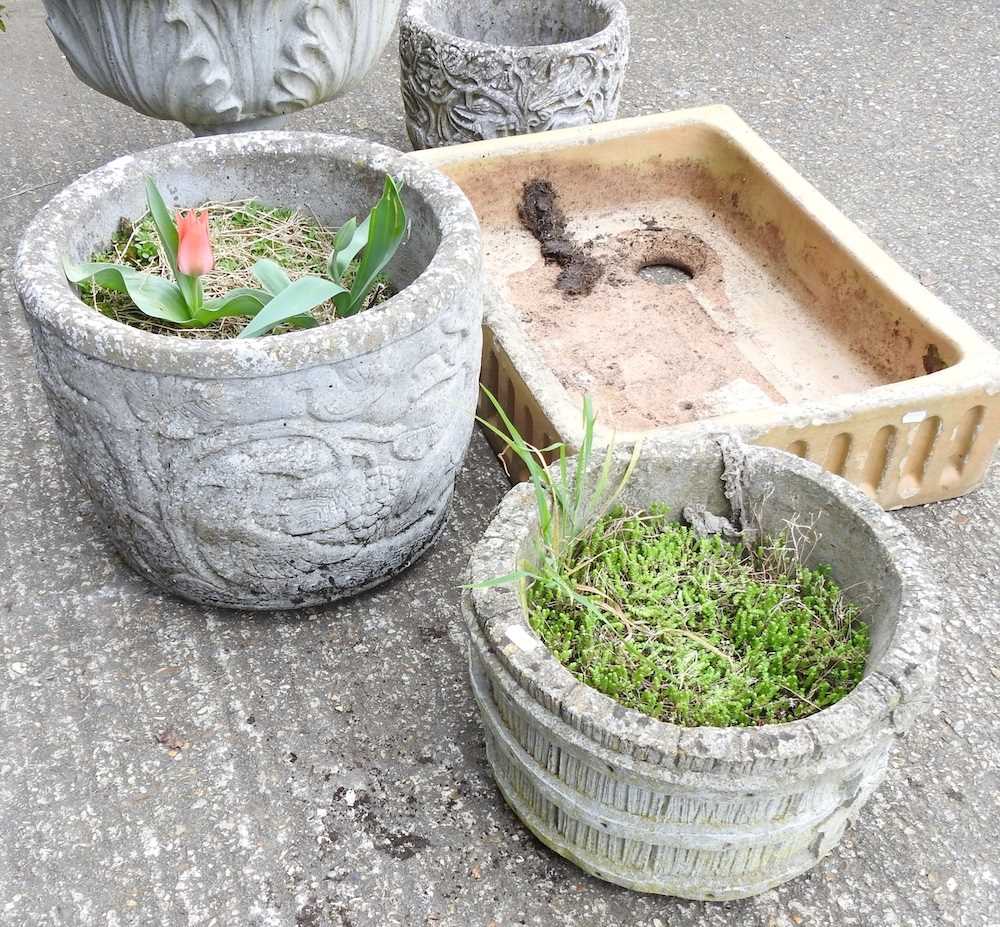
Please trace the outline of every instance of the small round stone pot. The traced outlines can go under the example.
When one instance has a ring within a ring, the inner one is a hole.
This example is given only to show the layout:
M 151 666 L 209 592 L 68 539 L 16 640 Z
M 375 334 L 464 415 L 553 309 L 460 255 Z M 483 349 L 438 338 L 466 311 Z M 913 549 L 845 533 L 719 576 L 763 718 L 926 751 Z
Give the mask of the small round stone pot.
M 401 0 L 126 0 L 44 0 L 50 29 L 76 75 L 92 88 L 153 118 L 181 121 L 198 135 L 281 127 L 287 114 L 337 98 L 361 82 L 389 41 L 398 13 Z
M 759 894 L 811 868 L 834 847 L 884 777 L 891 747 L 930 701 L 937 665 L 940 597 L 914 540 L 859 490 L 810 463 L 780 451 L 697 438 L 687 445 L 649 440 L 622 501 L 640 509 L 661 501 L 678 514 L 688 506 L 739 522 L 751 517 L 764 533 L 779 533 L 789 520 L 815 521 L 816 543 L 808 562 L 831 564 L 835 580 L 860 604 L 871 629 L 872 647 L 862 682 L 838 703 L 800 721 L 749 728 L 686 728 L 653 720 L 581 683 L 555 659 L 530 627 L 518 591 L 508 586 L 467 590 L 463 610 L 469 634 L 471 682 L 485 728 L 488 757 L 501 792 L 512 809 L 541 841 L 591 874 L 632 889 L 703 900 L 728 900 Z M 536 523 L 531 487 L 524 483 L 508 493 L 471 560 L 471 583 L 505 575 L 534 558 Z M 618 454 L 619 473 L 627 459 Z
M 33 339 L 36 364 L 70 468 L 83 484 L 116 547 L 137 571 L 173 593 L 201 603 L 235 608 L 280 609 L 326 603 L 385 581 L 424 552 L 440 531 L 473 427 L 481 346 L 481 251 L 477 218 L 462 192 L 445 176 L 381 145 L 315 133 L 263 132 L 190 140 L 122 158 L 78 180 L 44 207 L 25 234 L 16 260 L 15 280 Z M 255 197 L 265 204 L 307 208 L 331 227 L 366 213 L 379 197 L 387 173 L 401 180 L 412 231 L 386 271 L 399 293 L 371 311 L 309 330 L 245 340 L 202 340 L 148 332 L 113 321 L 81 302 L 63 274 L 62 259 L 84 260 L 110 240 L 122 216 L 135 220 L 145 213 L 144 176 L 154 177 L 168 203 L 182 206 Z
M 589 124 L 615 118 L 629 56 L 630 30 L 626 9 L 620 0 L 407 0 L 400 26 L 400 52 L 407 131 L 415 149 L 420 149 Z

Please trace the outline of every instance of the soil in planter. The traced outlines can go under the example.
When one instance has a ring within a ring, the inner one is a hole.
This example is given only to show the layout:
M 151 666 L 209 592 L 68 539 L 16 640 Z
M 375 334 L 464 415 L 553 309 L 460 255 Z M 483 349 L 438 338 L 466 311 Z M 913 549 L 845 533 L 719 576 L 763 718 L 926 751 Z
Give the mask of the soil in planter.
M 267 257 L 282 266 L 293 281 L 304 275 L 325 276 L 336 230 L 324 226 L 307 212 L 264 206 L 253 200 L 201 205 L 208 214 L 216 268 L 201 279 L 207 299 L 222 296 L 236 287 L 261 288 L 250 272 L 256 261 Z M 188 338 L 225 339 L 237 337 L 249 320 L 238 317 L 225 318 L 206 328 L 181 328 L 142 314 L 126 295 L 89 283 L 80 284 L 80 297 L 95 309 L 119 322 L 148 331 Z M 109 249 L 91 256 L 93 261 L 127 264 L 143 272 L 170 277 L 170 271 L 151 218 L 148 214 L 135 224 L 123 218 Z M 363 311 L 386 301 L 396 292 L 387 278 L 381 275 L 366 300 Z M 311 311 L 321 324 L 333 322 L 336 314 L 331 301 Z M 356 267 L 355 263 L 346 271 L 346 286 L 350 286 Z M 280 326 L 272 332 L 278 334 L 295 330 L 288 326 Z
M 858 607 L 846 601 L 827 569 L 802 567 L 798 554 L 805 539 L 796 533 L 764 542 L 751 549 L 715 536 L 699 536 L 693 529 L 670 521 L 662 506 L 639 513 L 616 510 L 601 520 L 560 564 L 559 581 L 549 574 L 531 583 L 527 595 L 529 621 L 549 649 L 580 681 L 650 717 L 686 726 L 749 726 L 798 720 L 836 703 L 861 681 L 871 641 Z

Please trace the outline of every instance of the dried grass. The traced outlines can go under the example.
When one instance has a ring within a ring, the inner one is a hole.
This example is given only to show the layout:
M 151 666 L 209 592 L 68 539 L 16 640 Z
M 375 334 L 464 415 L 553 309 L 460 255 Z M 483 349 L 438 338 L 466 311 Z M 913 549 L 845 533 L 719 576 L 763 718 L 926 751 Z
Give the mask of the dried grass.
M 217 203 L 211 202 L 198 207 L 208 212 L 215 263 L 213 272 L 201 278 L 206 298 L 220 297 L 237 287 L 261 288 L 250 272 L 257 260 L 269 258 L 279 263 L 293 280 L 306 275 L 325 276 L 337 229 L 323 226 L 309 211 L 265 207 L 252 199 Z M 142 314 L 125 295 L 98 286 L 81 285 L 80 296 L 88 305 L 117 321 L 146 331 L 178 337 L 204 339 L 226 339 L 236 337 L 249 321 L 240 317 L 225 318 L 206 328 L 180 328 Z M 123 219 L 110 248 L 93 256 L 92 260 L 126 264 L 147 273 L 170 277 L 170 269 L 148 212 L 135 224 Z M 395 294 L 390 282 L 384 276 L 375 284 L 363 307 L 366 311 Z M 337 318 L 331 301 L 311 312 L 321 324 L 331 323 Z M 274 334 L 294 330 L 287 326 L 274 329 Z M 353 267 L 347 271 L 346 286 L 353 278 Z

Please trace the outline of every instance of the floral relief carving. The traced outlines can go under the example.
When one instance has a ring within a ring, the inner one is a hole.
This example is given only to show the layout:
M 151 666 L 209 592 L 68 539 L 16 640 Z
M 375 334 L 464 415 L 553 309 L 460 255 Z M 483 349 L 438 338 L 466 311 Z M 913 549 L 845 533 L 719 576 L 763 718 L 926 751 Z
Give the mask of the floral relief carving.
M 423 30 L 415 21 L 404 18 L 400 33 L 402 88 L 408 134 L 417 149 L 582 125 L 616 118 L 629 54 L 629 32 L 627 20 L 588 41 L 530 49 L 499 47 L 492 48 Z
M 180 121 L 190 126 L 211 126 L 279 116 L 330 100 L 346 92 L 368 72 L 389 39 L 401 0 L 141 0 L 45 0 L 49 27 L 78 77 L 91 87 L 149 116 Z
M 285 607 L 329 600 L 379 581 L 412 560 L 433 540 L 442 523 L 456 476 L 470 437 L 476 397 L 481 334 L 476 294 L 404 341 L 386 345 L 375 353 L 303 370 L 249 380 L 218 380 L 156 375 L 116 367 L 77 352 L 57 338 L 35 338 L 37 365 L 70 466 L 87 490 L 115 544 L 135 567 L 159 584 L 196 600 L 226 606 Z

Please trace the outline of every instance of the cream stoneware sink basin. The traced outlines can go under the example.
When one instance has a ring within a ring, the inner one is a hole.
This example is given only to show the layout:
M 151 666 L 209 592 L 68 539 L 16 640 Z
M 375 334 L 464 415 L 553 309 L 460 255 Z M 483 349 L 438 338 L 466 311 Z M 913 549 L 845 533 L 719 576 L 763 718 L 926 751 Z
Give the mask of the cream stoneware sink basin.
M 799 175 L 728 107 L 714 106 L 554 132 L 476 143 L 409 155 L 444 169 L 470 197 L 482 225 L 489 290 L 482 378 L 526 437 L 541 448 L 559 440 L 579 446 L 582 395 L 594 397 L 603 439 L 631 440 L 653 431 L 736 430 L 753 443 L 786 449 L 852 481 L 888 509 L 964 494 L 981 483 L 1000 434 L 1000 354 L 876 245 Z

